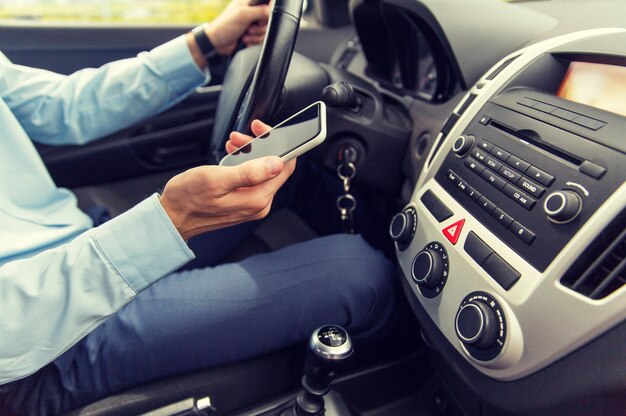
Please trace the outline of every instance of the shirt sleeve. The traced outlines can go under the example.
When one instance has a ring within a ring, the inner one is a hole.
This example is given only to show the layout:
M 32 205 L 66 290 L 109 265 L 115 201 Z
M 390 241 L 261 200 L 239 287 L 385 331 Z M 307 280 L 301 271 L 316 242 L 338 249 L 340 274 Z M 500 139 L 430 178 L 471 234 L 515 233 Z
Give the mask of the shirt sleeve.
M 181 36 L 150 51 L 140 53 L 137 57 L 113 62 L 96 69 L 92 68 L 84 69 L 67 76 L 43 70 L 13 64 L 4 55 L 0 55 L 0 96 L 8 105 L 33 141 L 49 144 L 83 144 L 129 126 L 170 107 L 183 99 L 199 86 L 208 82 L 210 78 L 209 71 L 203 71 L 196 65 L 187 45 L 185 37 Z
M 153 195 L 132 209 L 97 228 L 85 232 L 67 244 L 42 252 L 34 257 L 10 262 L 0 266 L 0 384 L 26 377 L 52 361 L 127 303 L 139 292 L 157 280 L 167 275 L 193 258 L 193 254 L 182 239 L 160 204 L 157 196 Z

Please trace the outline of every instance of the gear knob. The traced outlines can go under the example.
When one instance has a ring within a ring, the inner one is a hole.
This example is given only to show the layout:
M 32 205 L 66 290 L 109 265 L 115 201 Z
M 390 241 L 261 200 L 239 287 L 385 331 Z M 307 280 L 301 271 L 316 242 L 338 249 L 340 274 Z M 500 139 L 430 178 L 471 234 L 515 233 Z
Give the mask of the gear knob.
M 336 362 L 340 362 L 347 358 L 352 354 L 353 350 L 352 342 L 346 330 L 340 326 L 336 325 L 327 325 L 319 328 L 314 331 L 309 342 L 309 348 L 312 353 L 319 358 L 331 363 Z
M 353 353 L 353 345 L 348 333 L 345 329 L 337 325 L 327 325 L 319 328 L 313 332 L 309 341 L 309 349 L 305 365 L 305 378 L 306 382 L 311 389 L 323 394 L 327 392 L 339 366 Z
M 353 354 L 352 342 L 346 330 L 339 325 L 327 325 L 316 329 L 312 334 L 309 341 L 304 374 L 302 378 L 302 389 L 297 395 L 293 410 L 294 414 L 298 416 L 320 416 L 324 414 L 324 397 L 330 390 L 330 385 L 336 374 L 336 371 L 345 360 Z

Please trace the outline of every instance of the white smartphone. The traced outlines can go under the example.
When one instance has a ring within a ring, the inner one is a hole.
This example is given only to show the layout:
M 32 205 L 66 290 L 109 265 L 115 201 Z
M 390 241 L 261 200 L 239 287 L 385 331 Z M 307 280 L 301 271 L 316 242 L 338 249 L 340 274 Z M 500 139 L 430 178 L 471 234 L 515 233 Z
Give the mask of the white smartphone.
M 323 102 L 319 101 L 314 103 L 275 126 L 265 133 L 255 138 L 247 144 L 227 155 L 220 161 L 220 166 L 234 166 L 256 158 L 268 156 L 278 156 L 285 162 L 290 160 L 312 149 L 320 144 L 325 140 L 327 132 L 326 121 L 326 107 Z

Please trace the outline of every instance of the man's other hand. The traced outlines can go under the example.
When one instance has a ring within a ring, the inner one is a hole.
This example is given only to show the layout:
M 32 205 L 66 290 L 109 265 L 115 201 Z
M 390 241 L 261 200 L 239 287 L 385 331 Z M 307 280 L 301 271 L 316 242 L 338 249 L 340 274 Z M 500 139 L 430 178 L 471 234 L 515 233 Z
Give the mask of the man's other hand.
M 176 176 L 168 182 L 162 194 L 160 201 L 167 214 L 185 241 L 198 234 L 252 220 L 262 219 L 269 213 L 275 194 L 294 171 L 296 162 L 293 160 L 285 164 L 277 156 L 270 156 L 249 161 L 235 167 L 215 166 L 203 166 L 191 169 Z M 232 151 L 250 141 L 253 137 L 233 132 L 226 147 Z M 252 124 L 252 131 L 257 136 L 268 131 L 270 127 L 256 119 Z
M 265 5 L 249 6 L 249 0 L 233 0 L 216 19 L 205 27 L 207 35 L 218 52 L 223 55 L 229 55 L 233 53 L 240 38 L 248 46 L 262 43 L 265 35 L 270 11 L 270 5 Z

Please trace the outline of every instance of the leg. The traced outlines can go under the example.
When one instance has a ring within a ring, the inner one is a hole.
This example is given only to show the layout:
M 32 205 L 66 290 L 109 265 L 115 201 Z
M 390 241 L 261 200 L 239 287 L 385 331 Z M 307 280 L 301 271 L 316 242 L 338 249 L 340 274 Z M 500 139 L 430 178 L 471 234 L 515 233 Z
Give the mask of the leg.
M 356 335 L 374 331 L 384 323 L 392 308 L 394 266 L 358 236 L 336 235 L 293 245 L 277 252 L 252 257 L 242 262 L 209 269 L 186 271 L 169 276 L 151 287 L 73 348 L 52 363 L 58 370 L 60 380 L 49 380 L 57 386 L 55 395 L 63 406 L 75 407 L 152 380 L 238 361 L 267 353 L 305 340 L 315 327 L 328 323 L 344 325 Z M 42 415 L 39 396 L 31 392 L 29 400 Z M 49 395 L 50 387 L 40 389 Z

